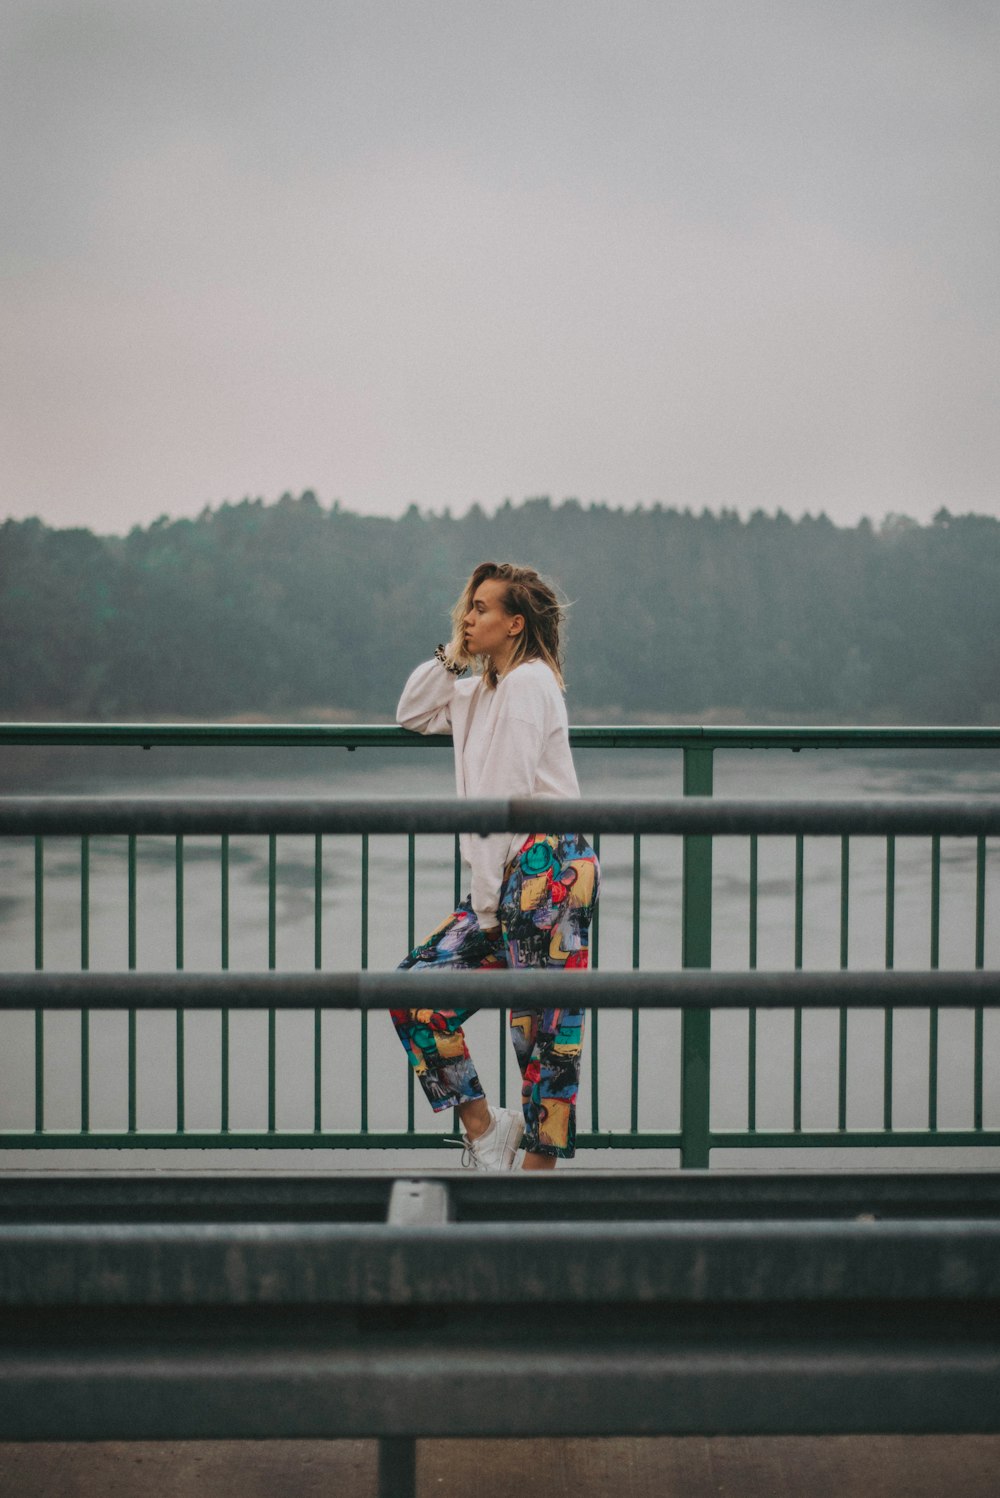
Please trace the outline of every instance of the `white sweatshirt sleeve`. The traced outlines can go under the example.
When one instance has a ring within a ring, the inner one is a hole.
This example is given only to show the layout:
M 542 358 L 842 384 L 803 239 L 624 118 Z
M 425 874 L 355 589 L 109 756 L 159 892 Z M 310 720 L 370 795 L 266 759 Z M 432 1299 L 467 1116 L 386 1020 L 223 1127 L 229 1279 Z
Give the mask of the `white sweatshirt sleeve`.
M 418 666 L 411 674 L 405 685 L 396 710 L 396 719 L 401 726 L 421 734 L 452 733 L 451 706 L 458 678 L 436 659 L 432 658 Z
M 480 795 L 499 798 L 532 795 L 549 718 L 545 695 L 527 674 L 519 683 L 516 669 L 498 689 L 504 696 L 480 779 Z M 481 927 L 490 928 L 498 923 L 498 905 L 504 870 L 511 843 L 512 830 L 472 839 L 471 906 Z

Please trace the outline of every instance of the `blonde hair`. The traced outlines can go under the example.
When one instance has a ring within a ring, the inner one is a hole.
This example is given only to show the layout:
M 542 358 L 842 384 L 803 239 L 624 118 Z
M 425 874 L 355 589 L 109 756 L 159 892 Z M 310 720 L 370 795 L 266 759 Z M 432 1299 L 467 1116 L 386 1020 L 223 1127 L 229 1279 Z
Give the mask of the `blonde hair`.
M 506 614 L 524 616 L 524 630 L 517 636 L 513 653 L 507 667 L 508 672 L 525 660 L 542 660 L 547 664 L 564 690 L 560 633 L 566 610 L 552 587 L 534 569 L 487 561 L 476 566 L 452 610 L 453 636 L 456 641 L 462 639 L 462 625 L 477 590 L 484 581 L 495 579 L 507 584 L 501 602 Z M 500 679 L 491 658 L 485 656 L 482 674 L 489 689 L 495 689 Z

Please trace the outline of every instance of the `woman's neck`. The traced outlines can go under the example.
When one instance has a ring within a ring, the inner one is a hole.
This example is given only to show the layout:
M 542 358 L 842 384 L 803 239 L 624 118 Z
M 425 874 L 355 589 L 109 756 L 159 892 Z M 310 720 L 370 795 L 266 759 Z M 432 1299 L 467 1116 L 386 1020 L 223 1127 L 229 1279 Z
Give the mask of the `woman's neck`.
M 507 675 L 512 668 L 512 662 L 514 654 L 514 649 L 510 648 L 501 656 L 498 652 L 491 657 L 491 663 L 493 668 L 496 673 L 498 680 Z

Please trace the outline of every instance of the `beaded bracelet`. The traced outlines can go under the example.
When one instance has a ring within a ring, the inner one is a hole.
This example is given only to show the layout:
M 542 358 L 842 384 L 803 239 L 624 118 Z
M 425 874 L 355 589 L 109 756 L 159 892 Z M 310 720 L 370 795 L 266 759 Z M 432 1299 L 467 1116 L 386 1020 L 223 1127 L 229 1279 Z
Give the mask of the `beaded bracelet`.
M 434 656 L 443 666 L 448 672 L 458 677 L 464 675 L 468 668 L 464 665 L 449 660 L 446 654 L 444 644 L 438 644 L 434 652 Z

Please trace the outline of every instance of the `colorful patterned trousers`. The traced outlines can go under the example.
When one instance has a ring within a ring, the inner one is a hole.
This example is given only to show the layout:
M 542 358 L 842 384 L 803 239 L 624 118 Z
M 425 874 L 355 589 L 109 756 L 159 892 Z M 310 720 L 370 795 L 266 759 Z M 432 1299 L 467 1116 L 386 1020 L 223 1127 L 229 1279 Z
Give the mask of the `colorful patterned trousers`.
M 587 968 L 589 956 L 589 929 L 599 891 L 600 872 L 596 854 L 581 835 L 532 834 L 505 870 L 498 912 L 501 936 L 493 943 L 483 933 L 467 899 L 399 965 L 417 974 L 442 974 L 449 970 L 508 968 Z M 521 1075 L 526 1151 L 569 1158 L 575 1153 L 575 1116 L 584 1027 L 583 1009 L 514 1009 L 510 1013 L 511 1036 Z M 432 1108 L 438 1112 L 484 1095 L 461 1026 L 476 1009 L 416 1008 L 391 1011 L 393 1022 Z

